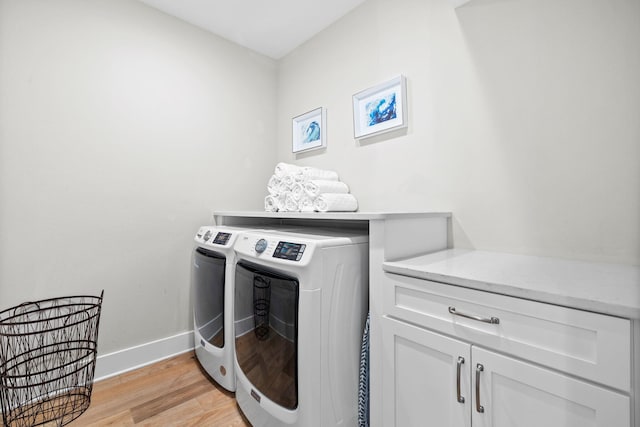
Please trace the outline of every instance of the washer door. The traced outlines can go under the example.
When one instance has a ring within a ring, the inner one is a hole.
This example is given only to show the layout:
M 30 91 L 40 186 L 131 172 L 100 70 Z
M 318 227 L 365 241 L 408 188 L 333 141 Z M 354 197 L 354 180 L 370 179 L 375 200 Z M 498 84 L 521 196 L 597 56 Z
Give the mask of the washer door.
M 224 348 L 224 303 L 225 281 L 225 270 L 226 258 L 221 254 L 201 248 L 197 248 L 194 254 L 194 259 L 192 267 L 192 281 L 194 304 L 194 326 L 201 336 L 211 344 L 219 348 Z
M 296 409 L 298 405 L 297 378 L 297 365 L 298 309 L 299 283 L 297 279 L 251 263 L 240 261 L 236 267 L 235 283 L 234 318 L 236 357 L 240 368 L 255 389 L 274 402 L 290 410 Z

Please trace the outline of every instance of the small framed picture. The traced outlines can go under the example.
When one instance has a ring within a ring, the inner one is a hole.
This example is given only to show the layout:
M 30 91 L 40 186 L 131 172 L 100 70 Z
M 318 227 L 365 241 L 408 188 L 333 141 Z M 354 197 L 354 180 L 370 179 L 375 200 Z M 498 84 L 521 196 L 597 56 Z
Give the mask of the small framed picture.
M 406 78 L 401 75 L 395 78 L 365 90 L 353 95 L 353 105 L 354 135 L 356 140 L 407 127 Z
M 326 112 L 324 107 L 320 107 L 292 119 L 292 151 L 295 153 L 323 148 L 326 147 Z

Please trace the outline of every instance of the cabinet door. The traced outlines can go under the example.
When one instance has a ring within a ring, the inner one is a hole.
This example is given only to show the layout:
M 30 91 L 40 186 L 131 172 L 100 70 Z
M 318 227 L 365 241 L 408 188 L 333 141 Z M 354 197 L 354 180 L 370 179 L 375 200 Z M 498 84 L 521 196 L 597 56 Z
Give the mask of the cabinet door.
M 471 419 L 469 411 L 471 402 L 470 375 L 470 345 L 406 323 L 383 317 L 382 322 L 383 361 L 382 378 L 383 391 L 382 408 L 382 425 L 386 427 L 421 427 L 427 426 L 471 427 Z M 458 383 L 460 388 L 458 401 Z
M 567 376 L 538 366 L 494 353 L 474 346 L 472 352 L 472 383 L 473 389 L 472 408 L 472 425 L 476 427 L 630 427 L 630 404 L 629 397 Z M 484 407 L 484 412 L 478 412 L 479 406 Z

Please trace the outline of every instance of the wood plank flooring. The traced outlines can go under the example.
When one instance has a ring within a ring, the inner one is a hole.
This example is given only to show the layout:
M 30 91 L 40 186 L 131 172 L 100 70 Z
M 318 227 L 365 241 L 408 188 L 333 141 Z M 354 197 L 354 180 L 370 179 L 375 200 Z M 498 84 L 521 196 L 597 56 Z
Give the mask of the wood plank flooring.
M 234 399 L 234 395 L 215 383 L 200 366 L 193 352 L 188 353 L 130 372 L 95 383 L 90 408 L 77 419 L 68 425 L 72 427 L 123 426 L 154 426 L 181 427 L 185 426 L 226 427 L 250 427 L 251 425 L 241 412 Z

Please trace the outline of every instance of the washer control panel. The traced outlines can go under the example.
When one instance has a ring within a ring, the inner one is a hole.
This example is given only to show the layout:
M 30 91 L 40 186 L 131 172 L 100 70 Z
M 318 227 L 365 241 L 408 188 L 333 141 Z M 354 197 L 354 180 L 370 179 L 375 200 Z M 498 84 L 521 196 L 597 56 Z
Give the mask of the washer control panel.
M 306 246 L 305 244 L 287 242 L 283 241 L 279 241 L 273 254 L 273 257 L 283 259 L 295 261 L 300 261 L 304 253 Z
M 247 232 L 239 235 L 235 242 L 234 249 L 237 253 L 252 257 L 263 259 L 268 259 L 272 262 L 286 264 L 294 263 L 300 266 L 306 265 L 312 257 L 315 246 L 313 242 L 303 238 L 298 239 L 294 237 L 275 235 L 270 235 L 266 233 L 257 233 Z

